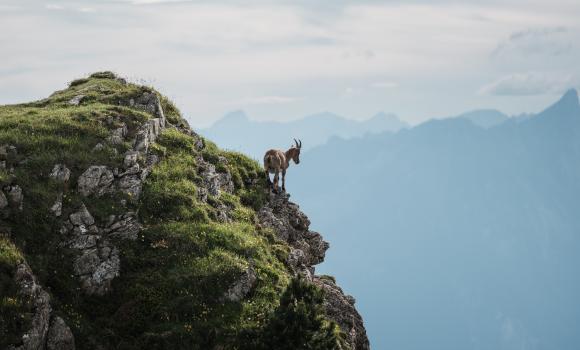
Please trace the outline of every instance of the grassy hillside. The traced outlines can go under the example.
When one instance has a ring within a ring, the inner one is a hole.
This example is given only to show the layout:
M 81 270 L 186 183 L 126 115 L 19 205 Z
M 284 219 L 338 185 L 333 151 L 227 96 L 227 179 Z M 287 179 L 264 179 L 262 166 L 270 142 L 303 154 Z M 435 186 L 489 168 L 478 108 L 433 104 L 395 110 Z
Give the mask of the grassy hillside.
M 285 335 L 280 319 L 294 315 L 282 323 L 303 327 L 304 348 L 342 348 L 346 343 L 339 327 L 325 317 L 322 307 L 324 298 L 314 297 L 323 291 L 310 283 L 294 282 L 291 293 L 285 290 L 300 270 L 287 261 L 293 243 L 259 221 L 257 214 L 271 199 L 259 164 L 241 154 L 225 151 L 191 131 L 175 106 L 153 89 L 128 83 L 108 71 L 71 82 L 68 87 L 38 102 L 0 107 L 0 348 L 22 345 L 22 335 L 34 326 L 39 308 L 33 299 L 20 292 L 17 270 L 23 264 L 29 265 L 39 284 L 50 296 L 52 330 L 54 317 L 61 317 L 70 328 L 78 349 L 139 349 L 170 348 L 198 349 L 259 348 L 279 342 L 284 349 Z M 283 310 L 280 305 L 281 295 L 287 295 Z M 305 305 L 296 310 L 287 305 Z

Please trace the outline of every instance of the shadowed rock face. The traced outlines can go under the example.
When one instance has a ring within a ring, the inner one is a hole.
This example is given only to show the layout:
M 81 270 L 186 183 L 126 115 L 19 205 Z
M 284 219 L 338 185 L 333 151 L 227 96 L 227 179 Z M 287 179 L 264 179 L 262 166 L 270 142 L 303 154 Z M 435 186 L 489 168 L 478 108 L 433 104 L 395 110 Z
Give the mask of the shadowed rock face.
M 74 338 L 70 329 L 60 317 L 54 315 L 50 304 L 51 298 L 49 294 L 39 285 L 29 266 L 25 263 L 21 263 L 17 267 L 14 279 L 19 288 L 19 293 L 33 306 L 33 313 L 31 328 L 22 335 L 22 345 L 15 347 L 9 347 L 9 350 L 27 350 L 58 349 L 66 350 L 75 348 L 74 342 Z
M 370 349 L 370 345 L 367 337 L 362 318 L 355 307 L 355 299 L 351 296 L 345 295 L 340 287 L 336 285 L 333 281 L 327 278 L 322 278 L 318 276 L 314 276 L 312 282 L 325 291 L 325 307 L 327 316 L 332 320 L 336 322 L 349 338 L 349 343 L 353 349 Z
M 321 288 L 325 291 L 325 301 L 324 306 L 327 317 L 338 324 L 347 337 L 347 341 L 351 349 L 362 350 L 371 349 L 369 344 L 362 318 L 354 306 L 356 300 L 351 296 L 345 295 L 340 287 L 329 279 L 314 275 L 314 265 L 323 262 L 326 250 L 330 247 L 328 242 L 324 241 L 320 234 L 309 230 L 310 221 L 306 215 L 300 210 L 298 205 L 289 201 L 290 194 L 283 193 L 277 195 L 271 194 L 269 203 L 260 210 L 258 214 L 261 225 L 273 229 L 279 238 L 287 242 L 291 248 L 287 261 L 296 273 L 303 275 L 307 280 Z

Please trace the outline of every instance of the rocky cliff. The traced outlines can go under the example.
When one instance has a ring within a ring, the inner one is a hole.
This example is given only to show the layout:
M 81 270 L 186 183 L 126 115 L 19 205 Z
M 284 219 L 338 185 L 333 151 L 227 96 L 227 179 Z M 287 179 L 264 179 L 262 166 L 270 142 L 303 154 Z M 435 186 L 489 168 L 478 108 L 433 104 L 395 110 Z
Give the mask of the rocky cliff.
M 111 73 L 103 72 L 70 82 L 69 87 L 35 103 L 0 106 L 0 349 L 140 349 L 144 348 L 225 349 L 260 348 L 268 328 L 290 281 L 299 277 L 322 292 L 321 315 L 311 310 L 299 311 L 316 321 L 309 323 L 313 336 L 305 340 L 304 348 L 369 349 L 362 319 L 354 307 L 354 298 L 344 294 L 331 277 L 315 275 L 314 266 L 322 261 L 329 246 L 318 233 L 309 230 L 310 221 L 285 194 L 275 195 L 268 190 L 258 163 L 240 154 L 225 151 L 193 132 L 172 103 L 152 88 L 131 84 Z

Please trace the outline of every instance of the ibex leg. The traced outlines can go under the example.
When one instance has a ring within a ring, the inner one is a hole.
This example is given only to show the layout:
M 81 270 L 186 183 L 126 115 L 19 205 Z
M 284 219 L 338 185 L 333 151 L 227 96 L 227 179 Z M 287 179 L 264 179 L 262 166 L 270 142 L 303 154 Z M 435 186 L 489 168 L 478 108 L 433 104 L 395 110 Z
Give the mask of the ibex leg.
M 285 186 L 285 178 L 286 170 L 284 170 L 286 169 L 282 170 L 282 191 L 286 192 L 284 191 L 286 191 Z
M 279 172 L 277 171 L 275 172 L 274 181 L 274 192 L 278 193 L 279 176 Z

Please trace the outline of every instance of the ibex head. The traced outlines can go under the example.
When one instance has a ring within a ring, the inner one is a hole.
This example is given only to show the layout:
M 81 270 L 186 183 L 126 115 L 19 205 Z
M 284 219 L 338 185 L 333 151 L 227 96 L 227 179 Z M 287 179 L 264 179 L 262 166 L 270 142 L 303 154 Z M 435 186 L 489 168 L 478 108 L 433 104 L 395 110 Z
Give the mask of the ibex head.
M 294 139 L 295 145 L 294 144 L 291 148 L 292 151 L 290 155 L 291 155 L 291 159 L 297 164 L 301 163 L 300 162 L 299 155 L 300 157 L 300 152 L 302 144 L 301 140 L 298 140 Z

